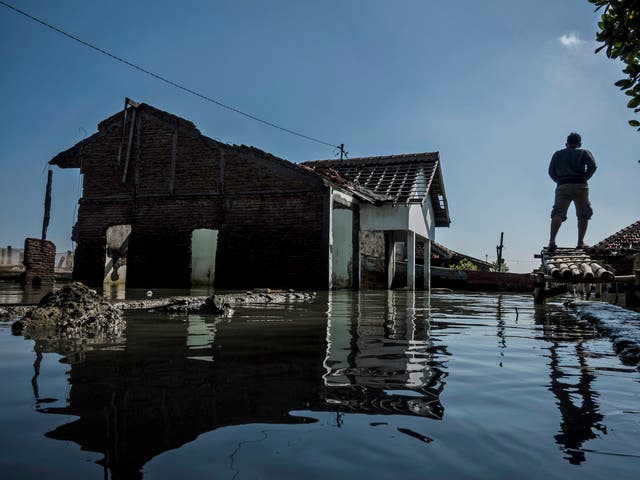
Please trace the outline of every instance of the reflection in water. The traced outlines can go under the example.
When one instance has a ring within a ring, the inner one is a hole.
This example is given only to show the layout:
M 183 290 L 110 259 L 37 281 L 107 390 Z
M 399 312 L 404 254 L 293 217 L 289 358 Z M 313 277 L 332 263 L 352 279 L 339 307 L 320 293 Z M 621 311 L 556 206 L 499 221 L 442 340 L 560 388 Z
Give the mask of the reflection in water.
M 18 373 L 24 387 L 32 384 L 38 421 L 25 416 L 27 427 L 52 439 L 78 443 L 82 450 L 100 453 L 105 478 L 141 478 L 144 470 L 184 460 L 186 467 L 203 468 L 193 449 L 204 451 L 206 468 L 228 468 L 230 477 L 255 466 L 248 478 L 261 475 L 274 461 L 292 462 L 288 472 L 323 471 L 323 465 L 349 466 L 350 478 L 390 477 L 406 466 L 409 479 L 436 472 L 436 476 L 500 478 L 549 476 L 563 479 L 587 470 L 595 478 L 602 478 L 603 454 L 626 455 L 634 453 L 636 405 L 628 403 L 629 384 L 637 384 L 637 372 L 607 374 L 618 366 L 618 357 L 595 352 L 592 329 L 571 319 L 553 304 L 534 308 L 528 296 L 458 293 L 426 296 L 419 292 L 332 292 L 315 303 L 238 308 L 231 320 L 199 315 L 178 316 L 130 312 L 125 337 L 66 340 L 35 337 L 34 375 Z M 67 366 L 68 390 L 57 399 L 44 397 L 52 390 L 47 368 L 39 375 L 40 361 L 47 352 L 58 352 Z M 45 442 L 46 457 L 57 467 L 61 461 L 56 455 L 61 442 Z M 607 402 L 623 413 L 604 416 L 599 404 Z M 13 397 L 6 394 L 1 407 L 11 410 Z M 10 360 L 0 367 L 2 375 L 14 368 Z M 15 436 L 16 429 L 0 435 L 0 441 Z M 607 446 L 592 441 L 600 436 Z M 209 461 L 216 447 L 217 461 Z M 71 471 L 76 464 L 59 467 Z M 181 448 L 175 455 L 162 453 Z M 145 293 L 126 291 L 127 296 Z M 288 426 L 313 423 L 300 428 Z
M 608 429 L 601 423 L 604 417 L 599 411 L 599 406 L 597 402 L 598 395 L 593 386 L 595 372 L 587 363 L 587 351 L 584 344 L 586 340 L 593 338 L 593 333 L 584 326 L 554 311 L 540 306 L 536 306 L 535 317 L 538 324 L 543 326 L 544 338 L 552 343 L 549 348 L 550 360 L 549 365 L 551 382 L 549 388 L 556 398 L 561 417 L 560 431 L 554 436 L 556 443 L 562 446 L 570 463 L 577 465 L 587 460 L 582 447 L 588 441 L 599 437 L 599 433 L 606 434 Z M 578 365 L 569 365 L 568 361 L 577 359 Z
M 317 419 L 291 415 L 292 411 L 336 412 L 336 426 L 341 426 L 346 412 L 373 414 L 400 414 L 441 418 L 444 410 L 438 399 L 444 385 L 444 365 L 437 357 L 446 352 L 445 347 L 435 345 L 429 334 L 428 310 L 423 301 L 416 307 L 415 295 L 372 293 L 385 296 L 385 301 L 364 295 L 334 293 L 330 301 L 316 306 L 280 306 L 241 309 L 231 321 L 196 315 L 172 317 L 138 313 L 129 317 L 125 338 L 102 344 L 68 344 L 36 337 L 36 374 L 33 381 L 37 411 L 47 414 L 72 415 L 78 418 L 45 434 L 48 438 L 75 442 L 85 450 L 103 453 L 101 464 L 112 478 L 142 478 L 142 466 L 157 455 L 192 441 L 203 433 L 225 426 L 262 423 L 291 424 L 313 422 Z M 43 351 L 56 351 L 66 356 L 63 360 L 71 365 L 68 375 L 70 386 L 66 403 L 59 406 L 39 397 L 37 382 L 38 359 Z
M 325 368 L 324 383 L 327 387 L 325 395 L 326 402 L 334 408 L 346 411 L 382 412 L 412 414 L 434 418 L 442 418 L 444 409 L 438 398 L 444 387 L 446 374 L 443 362 L 434 358 L 447 353 L 445 347 L 435 345 L 429 334 L 428 307 L 421 305 L 417 310 L 415 292 L 388 292 L 350 294 L 343 292 L 333 293 L 327 326 L 327 353 L 324 363 Z

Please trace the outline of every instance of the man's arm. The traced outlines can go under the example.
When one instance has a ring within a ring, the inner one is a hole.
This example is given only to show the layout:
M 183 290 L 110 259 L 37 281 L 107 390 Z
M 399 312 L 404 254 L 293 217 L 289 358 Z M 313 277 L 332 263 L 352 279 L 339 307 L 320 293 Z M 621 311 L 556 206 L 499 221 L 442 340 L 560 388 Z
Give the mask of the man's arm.
M 586 180 L 588 180 L 592 177 L 595 172 L 597 168 L 594 158 L 590 151 L 585 150 L 584 161 L 585 167 L 586 165 L 585 176 Z
M 555 163 L 556 165 L 556 154 L 554 154 L 550 162 L 548 170 L 548 173 L 550 177 L 553 181 L 557 183 L 558 178 L 556 172 Z

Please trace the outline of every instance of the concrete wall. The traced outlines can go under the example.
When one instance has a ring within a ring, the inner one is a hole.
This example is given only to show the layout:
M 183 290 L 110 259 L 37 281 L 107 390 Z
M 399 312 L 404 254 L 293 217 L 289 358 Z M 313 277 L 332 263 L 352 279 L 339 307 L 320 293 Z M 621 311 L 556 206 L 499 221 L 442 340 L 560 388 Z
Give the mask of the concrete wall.
M 361 230 L 379 231 L 383 230 L 390 231 L 412 230 L 422 237 L 434 239 L 435 233 L 435 225 L 433 209 L 429 198 L 423 205 L 418 203 L 391 205 L 385 205 L 378 207 L 366 204 L 361 206 L 361 224 Z
M 124 183 L 124 159 L 119 166 L 117 160 L 122 128 L 120 119 L 100 124 L 100 135 L 84 145 L 82 150 L 83 196 L 79 205 L 74 278 L 92 286 L 102 286 L 107 230 L 112 225 L 131 224 L 132 228 L 127 265 L 127 287 L 189 287 L 191 282 L 191 234 L 196 229 L 211 229 L 219 231 L 215 288 L 328 288 L 328 228 L 326 210 L 326 188 L 320 180 L 288 163 L 253 148 L 221 144 L 200 135 L 197 130 L 173 125 L 141 111 L 136 120 L 130 160 Z
M 5 265 L 9 266 L 11 265 L 22 266 L 24 255 L 24 249 L 20 248 L 14 248 L 10 246 L 0 248 L 0 265 Z
M 361 230 L 371 231 L 394 230 L 407 230 L 409 227 L 409 207 L 403 204 L 395 206 L 388 204 L 378 206 L 363 204 L 360 211 L 360 226 Z

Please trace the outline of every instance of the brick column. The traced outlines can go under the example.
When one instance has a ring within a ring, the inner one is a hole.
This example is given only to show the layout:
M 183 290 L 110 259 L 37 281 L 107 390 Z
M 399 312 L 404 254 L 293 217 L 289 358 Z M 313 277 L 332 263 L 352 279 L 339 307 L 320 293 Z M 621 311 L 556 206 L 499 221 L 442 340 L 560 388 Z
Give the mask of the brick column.
M 52 242 L 44 240 L 32 238 L 26 238 L 24 246 L 24 264 L 26 268 L 25 273 L 24 282 L 26 286 L 49 286 L 53 285 L 55 279 L 54 274 L 56 247 Z

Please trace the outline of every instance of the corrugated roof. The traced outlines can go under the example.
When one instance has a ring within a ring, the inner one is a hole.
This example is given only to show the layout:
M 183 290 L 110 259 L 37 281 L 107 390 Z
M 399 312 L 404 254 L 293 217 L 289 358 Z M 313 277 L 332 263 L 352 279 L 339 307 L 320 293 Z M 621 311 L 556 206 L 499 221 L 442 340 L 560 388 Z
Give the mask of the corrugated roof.
M 594 248 L 606 251 L 618 252 L 630 249 L 636 250 L 640 249 L 640 219 L 634 223 L 624 228 L 596 244 Z
M 327 160 L 304 162 L 303 165 L 315 170 L 330 168 L 349 181 L 383 196 L 387 202 L 396 203 L 422 203 L 426 198 L 430 197 L 435 214 L 436 226 L 449 226 L 450 222 L 446 197 L 443 183 L 439 156 L 439 152 L 420 153 L 373 157 L 366 157 L 341 160 Z

